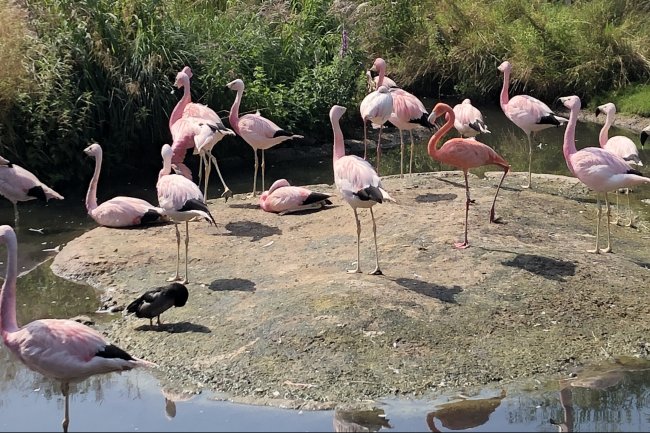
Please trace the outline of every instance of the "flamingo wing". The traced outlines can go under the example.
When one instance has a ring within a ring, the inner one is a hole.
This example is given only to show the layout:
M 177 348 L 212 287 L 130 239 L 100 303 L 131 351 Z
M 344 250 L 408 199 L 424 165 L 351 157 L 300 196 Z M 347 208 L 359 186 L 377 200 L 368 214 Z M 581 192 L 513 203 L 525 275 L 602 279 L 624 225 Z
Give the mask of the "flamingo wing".
M 159 204 L 161 208 L 167 211 L 172 210 L 181 210 L 189 200 L 203 200 L 203 196 L 198 186 L 184 176 L 176 174 L 171 174 L 160 177 L 157 184 L 157 189 Z
M 642 166 L 643 165 L 639 157 L 639 153 L 635 143 L 627 137 L 623 136 L 614 136 L 609 138 L 603 148 L 608 151 L 613 153 L 621 157 L 629 163 Z

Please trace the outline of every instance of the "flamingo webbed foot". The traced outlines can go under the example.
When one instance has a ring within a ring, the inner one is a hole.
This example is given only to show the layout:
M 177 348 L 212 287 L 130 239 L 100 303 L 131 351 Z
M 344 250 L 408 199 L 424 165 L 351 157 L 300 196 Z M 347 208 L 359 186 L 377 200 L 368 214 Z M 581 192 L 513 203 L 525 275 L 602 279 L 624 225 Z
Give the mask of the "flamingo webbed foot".
M 531 187 L 531 185 L 529 184 L 525 185 L 522 185 L 521 188 L 526 189 L 530 189 Z
M 611 253 L 612 251 L 612 250 L 611 246 L 607 246 L 609 247 L 600 250 L 601 253 Z
M 227 203 L 228 199 L 233 197 L 233 191 L 228 188 L 226 188 L 222 194 L 221 197 L 225 199 L 225 203 L 226 201 Z
M 356 269 L 351 270 L 347 270 L 347 273 L 353 274 L 354 273 L 362 273 L 362 272 L 358 266 Z
M 383 275 L 383 273 L 379 267 L 378 266 L 375 270 L 369 273 L 371 275 Z
M 587 252 L 592 253 L 598 254 L 602 251 L 598 248 L 593 249 L 587 250 Z
M 458 249 L 465 249 L 469 247 L 469 242 L 456 242 L 455 244 L 454 242 L 454 247 Z
M 181 284 L 185 284 L 188 282 L 186 278 L 182 278 L 177 274 L 174 276 L 166 279 L 168 280 L 165 281 L 170 282 L 180 282 Z

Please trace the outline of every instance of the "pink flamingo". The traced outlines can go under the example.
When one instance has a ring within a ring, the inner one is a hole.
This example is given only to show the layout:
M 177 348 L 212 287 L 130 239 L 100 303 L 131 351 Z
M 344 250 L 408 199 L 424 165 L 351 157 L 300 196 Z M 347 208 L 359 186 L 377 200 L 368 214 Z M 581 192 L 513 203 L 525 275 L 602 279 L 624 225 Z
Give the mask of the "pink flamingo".
M 172 162 L 181 172 L 184 176 L 191 180 L 192 176 L 190 170 L 183 162 L 188 150 L 194 149 L 194 154 L 200 154 L 200 173 L 204 166 L 204 199 L 207 198 L 207 189 L 211 168 L 210 161 L 214 165 L 224 188 L 222 195 L 226 200 L 234 194 L 227 186 L 220 171 L 216 157 L 211 153 L 214 146 L 227 135 L 236 135 L 231 129 L 225 127 L 219 116 L 210 108 L 203 104 L 191 102 L 190 81 L 193 71 L 186 65 L 176 76 L 175 84 L 176 88 L 183 88 L 183 95 L 171 113 L 169 121 L 169 126 L 173 140 L 172 147 L 173 153 Z M 197 135 L 201 134 L 202 125 L 211 125 L 211 134 L 200 138 L 200 148 L 197 142 Z M 183 120 L 188 118 L 193 120 Z
M 381 136 L 384 124 L 390 117 L 393 110 L 393 98 L 388 86 L 384 85 L 385 63 L 382 58 L 377 58 L 370 69 L 378 72 L 377 84 L 378 84 L 377 90 L 371 92 L 365 96 L 360 105 L 360 114 L 363 122 L 364 132 L 364 159 L 367 159 L 367 123 L 369 120 L 374 127 L 379 127 L 376 156 L 376 169 L 379 170 L 379 166 L 381 153 Z M 382 61 L 384 67 L 380 68 Z
M 144 224 L 161 222 L 167 219 L 162 209 L 151 204 L 145 200 L 132 197 L 118 196 L 104 202 L 98 206 L 96 195 L 103 154 L 101 146 L 94 142 L 83 151 L 88 155 L 95 158 L 95 168 L 93 176 L 90 182 L 86 197 L 86 207 L 88 214 L 100 225 L 113 228 L 136 226 Z
M 256 183 L 258 167 L 258 154 L 257 150 L 260 149 L 262 156 L 261 170 L 262 178 L 262 191 L 264 190 L 265 180 L 265 166 L 264 151 L 284 141 L 297 138 L 305 138 L 301 135 L 293 134 L 292 132 L 282 129 L 270 120 L 262 116 L 258 111 L 254 114 L 250 113 L 239 117 L 239 109 L 244 89 L 244 82 L 240 79 L 236 79 L 227 84 L 227 87 L 236 92 L 236 97 L 231 108 L 229 116 L 229 121 L 231 126 L 238 135 L 252 147 L 255 156 L 253 189 L 252 196 L 256 196 Z
M 614 122 L 616 108 L 613 103 L 607 103 L 602 105 L 598 106 L 595 113 L 596 117 L 602 112 L 606 114 L 606 120 L 599 134 L 599 141 L 600 147 L 621 157 L 629 163 L 639 166 L 644 166 L 639 157 L 639 153 L 636 144 L 629 138 L 621 135 L 608 137 L 608 133 L 611 126 Z M 627 197 L 627 202 L 630 221 L 625 226 L 632 227 L 632 211 L 630 206 L 629 189 L 625 188 L 625 193 Z M 615 223 L 618 224 L 620 217 L 618 194 L 618 190 L 616 190 L 616 198 L 617 218 Z
M 20 166 L 12 163 L 4 158 L 0 157 L 0 194 L 12 203 L 14 208 L 14 226 L 18 228 L 19 220 L 19 215 L 17 203 L 37 199 L 47 202 L 50 199 L 64 200 L 64 197 L 40 181 L 34 174 Z
M 463 249 L 469 247 L 468 236 L 468 212 L 471 201 L 467 175 L 469 169 L 492 164 L 502 167 L 504 171 L 503 175 L 497 187 L 490 212 L 490 223 L 495 222 L 495 204 L 499 191 L 504 179 L 510 168 L 506 160 L 489 147 L 473 138 L 469 139 L 463 138 L 453 138 L 447 141 L 439 149 L 435 148 L 440 139 L 453 127 L 455 119 L 454 111 L 449 105 L 442 103 L 437 103 L 428 120 L 433 123 L 439 116 L 446 115 L 446 122 L 431 138 L 428 143 L 428 154 L 434 159 L 443 163 L 448 164 L 463 170 L 466 193 L 464 241 L 455 243 L 456 248 Z
M 566 118 L 556 115 L 546 104 L 534 97 L 527 95 L 516 95 L 510 99 L 508 93 L 511 65 L 508 61 L 504 61 L 498 68 L 504 75 L 503 84 L 500 96 L 500 105 L 505 115 L 517 126 L 524 131 L 527 137 L 529 146 L 528 183 L 522 188 L 530 188 L 531 184 L 532 154 L 532 147 L 531 135 L 538 131 L 552 127 L 558 127 L 563 125 L 567 122 Z
M 5 346 L 24 364 L 30 369 L 50 378 L 61 382 L 62 393 L 65 398 L 65 412 L 62 426 L 65 433 L 69 423 L 69 384 L 80 381 L 94 375 L 130 370 L 136 367 L 153 367 L 157 364 L 133 357 L 120 348 L 109 343 L 104 336 L 93 329 L 76 321 L 64 319 L 46 319 L 33 321 L 21 327 L 17 325 L 16 314 L 17 246 L 16 234 L 10 226 L 4 225 L 0 227 L 0 242 L 7 246 L 7 259 L 6 274 L 0 296 L 0 331 Z
M 185 285 L 188 281 L 188 267 L 189 221 L 197 218 L 205 220 L 216 225 L 215 221 L 203 200 L 203 196 L 198 186 L 190 180 L 179 174 L 172 174 L 172 148 L 166 144 L 162 146 L 161 153 L 163 161 L 163 167 L 160 171 L 158 181 L 156 186 L 159 204 L 175 225 L 177 245 L 177 263 L 175 276 L 167 281 L 178 281 Z M 186 229 L 185 244 L 185 278 L 179 277 L 180 247 L 180 233 L 178 227 L 179 222 L 185 222 Z
M 259 200 L 259 204 L 262 209 L 267 212 L 274 212 L 283 215 L 288 213 L 312 209 L 318 209 L 332 203 L 329 199 L 332 195 L 323 193 L 315 192 L 303 187 L 291 186 L 286 179 L 279 179 L 273 183 L 269 190 L 262 193 Z
M 491 133 L 485 123 L 481 112 L 477 108 L 473 106 L 470 99 L 464 99 L 461 103 L 454 106 L 453 109 L 455 116 L 454 128 L 459 132 L 462 138 L 472 138 L 481 133 Z
M 414 142 L 412 130 L 419 127 L 425 127 L 430 130 L 434 127 L 428 120 L 429 114 L 420 100 L 414 95 L 402 89 L 394 87 L 389 89 L 392 100 L 392 111 L 388 120 L 392 124 L 399 129 L 400 135 L 400 176 L 403 176 L 404 144 L 402 131 L 406 130 L 409 131 L 411 144 L 410 151 L 409 173 L 412 173 L 414 146 Z M 385 75 L 386 65 L 385 61 L 381 58 L 377 58 L 373 64 L 373 68 L 379 73 L 377 83 L 380 85 L 386 85 L 386 79 Z
M 355 155 L 345 155 L 344 142 L 342 131 L 340 127 L 339 120 L 345 112 L 346 108 L 335 104 L 331 109 L 329 114 L 333 130 L 333 166 L 335 183 L 344 200 L 350 205 L 354 213 L 357 231 L 357 256 L 356 269 L 347 271 L 351 273 L 361 273 L 360 266 L 360 241 L 361 225 L 358 216 L 357 208 L 369 208 L 373 224 L 373 232 L 376 254 L 376 267 L 371 275 L 382 275 L 379 265 L 375 218 L 372 207 L 377 203 L 381 203 L 385 200 L 395 201 L 382 187 L 381 180 L 369 162 Z
M 594 253 L 611 252 L 609 218 L 610 220 L 610 211 L 607 192 L 621 188 L 627 188 L 645 183 L 650 183 L 650 178 L 642 176 L 640 172 L 631 168 L 626 160 L 615 154 L 599 147 L 588 147 L 577 151 L 575 143 L 575 130 L 577 122 L 577 118 L 581 105 L 580 97 L 574 95 L 560 98 L 560 100 L 570 111 L 569 121 L 564 134 L 563 152 L 569 171 L 589 188 L 596 192 L 598 211 L 596 233 L 596 249 L 588 251 Z M 599 229 L 602 211 L 599 194 L 604 193 L 607 210 L 607 247 L 602 251 L 599 247 Z

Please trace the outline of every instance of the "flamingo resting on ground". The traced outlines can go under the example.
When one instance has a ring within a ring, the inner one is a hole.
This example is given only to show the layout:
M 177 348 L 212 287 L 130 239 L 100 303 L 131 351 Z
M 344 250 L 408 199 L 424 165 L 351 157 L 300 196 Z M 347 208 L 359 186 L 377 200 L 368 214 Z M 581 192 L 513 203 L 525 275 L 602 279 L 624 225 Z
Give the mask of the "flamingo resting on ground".
M 83 151 L 88 155 L 95 158 L 95 168 L 93 176 L 90 182 L 85 201 L 88 214 L 99 224 L 103 226 L 116 228 L 137 226 L 145 224 L 162 222 L 167 220 L 163 210 L 142 199 L 124 196 L 118 196 L 104 202 L 98 206 L 96 194 L 101 167 L 103 154 L 101 146 L 97 143 L 93 143 Z
M 188 267 L 189 221 L 196 218 L 203 219 L 212 224 L 217 224 L 203 200 L 203 196 L 198 186 L 184 176 L 171 173 L 172 167 L 172 150 L 169 144 L 162 145 L 161 153 L 163 160 L 163 167 L 160 171 L 158 181 L 156 186 L 159 204 L 175 225 L 177 245 L 177 263 L 175 276 L 167 281 L 177 281 L 185 285 L 188 281 Z M 179 277 L 180 247 L 180 233 L 178 227 L 179 222 L 185 222 L 186 229 L 185 244 L 185 278 Z
M 499 191 L 504 179 L 510 168 L 506 160 L 488 146 L 472 138 L 453 138 L 447 141 L 438 150 L 436 147 L 441 138 L 453 127 L 455 119 L 454 111 L 449 105 L 442 103 L 437 103 L 429 119 L 432 124 L 439 116 L 446 115 L 446 122 L 431 138 L 428 143 L 428 154 L 434 159 L 443 163 L 448 164 L 463 170 L 466 193 L 464 241 L 455 243 L 456 248 L 463 249 L 469 247 L 468 236 L 468 212 L 471 201 L 468 180 L 468 169 L 492 164 L 503 168 L 504 172 L 496 191 L 491 208 L 489 222 L 495 222 L 495 204 Z
M 210 161 L 214 165 L 224 188 L 222 196 L 226 200 L 234 194 L 226 184 L 220 171 L 216 157 L 211 153 L 214 146 L 227 135 L 236 135 L 231 129 L 225 127 L 220 117 L 210 108 L 203 104 L 191 102 L 190 79 L 193 75 L 190 67 L 186 66 L 177 74 L 174 85 L 178 88 L 183 88 L 183 95 L 171 113 L 169 121 L 169 127 L 173 137 L 172 147 L 173 153 L 172 162 L 184 176 L 191 180 L 192 176 L 190 170 L 183 162 L 188 150 L 194 149 L 194 154 L 199 154 L 200 158 L 199 176 L 204 169 L 204 200 L 207 199 L 207 189 L 211 167 Z M 208 127 L 211 131 L 205 131 L 204 127 Z M 194 121 L 184 121 L 188 118 Z
M 611 252 L 610 233 L 610 211 L 607 192 L 621 188 L 627 188 L 646 183 L 650 183 L 650 178 L 644 176 L 638 171 L 630 167 L 627 161 L 617 155 L 599 147 L 587 147 L 577 151 L 575 143 L 575 130 L 581 105 L 580 97 L 574 95 L 560 98 L 560 100 L 570 111 L 569 121 L 566 127 L 563 146 L 563 153 L 570 172 L 589 188 L 596 192 L 598 211 L 596 233 L 596 249 L 588 251 L 594 253 Z M 599 245 L 599 229 L 602 211 L 599 193 L 604 193 L 607 210 L 607 248 L 600 250 Z
M 482 113 L 477 108 L 473 106 L 470 99 L 464 99 L 461 103 L 454 106 L 453 109 L 455 116 L 454 128 L 459 132 L 462 138 L 472 138 L 481 133 L 491 133 L 488 128 L 483 119 Z
M 4 158 L 0 157 L 0 194 L 12 203 L 14 208 L 14 226 L 18 228 L 19 220 L 19 214 L 17 204 L 19 202 L 37 199 L 47 202 L 50 199 L 56 199 L 63 200 L 64 197 L 40 181 L 34 174 L 20 166 L 12 163 Z
M 66 433 L 69 423 L 69 383 L 79 382 L 93 375 L 130 370 L 136 367 L 154 367 L 156 364 L 134 357 L 118 347 L 109 343 L 103 335 L 91 328 L 76 321 L 64 319 L 51 319 L 35 320 L 21 327 L 17 325 L 16 314 L 17 246 L 16 234 L 10 226 L 4 225 L 0 227 L 0 243 L 5 244 L 7 248 L 6 276 L 0 294 L 0 333 L 6 347 L 27 367 L 51 379 L 59 381 L 65 398 L 63 428 Z
M 411 144 L 410 150 L 409 173 L 412 173 L 414 148 L 413 129 L 420 127 L 425 127 L 430 130 L 434 127 L 428 120 L 429 114 L 420 100 L 414 95 L 402 89 L 393 87 L 389 89 L 392 100 L 392 111 L 388 120 L 392 124 L 399 129 L 400 137 L 400 177 L 404 175 L 404 152 L 405 148 L 402 131 L 406 130 L 409 131 Z M 386 67 L 386 62 L 381 58 L 377 58 L 373 64 L 373 69 L 378 71 L 378 85 L 386 85 L 386 79 L 385 75 Z
M 278 213 L 282 215 L 292 212 L 321 208 L 332 203 L 329 199 L 332 195 L 324 193 L 314 192 L 306 188 L 297 186 L 291 186 L 286 179 L 279 179 L 273 183 L 269 190 L 262 193 L 259 200 L 260 207 L 265 211 Z
M 256 196 L 256 183 L 258 167 L 258 159 L 257 150 L 260 149 L 262 156 L 261 170 L 262 178 L 262 192 L 265 188 L 265 166 L 264 151 L 284 141 L 297 138 L 305 138 L 301 135 L 293 134 L 292 132 L 282 129 L 270 120 L 262 116 L 259 112 L 246 114 L 240 117 L 239 114 L 239 109 L 244 89 L 244 82 L 240 79 L 236 79 L 227 84 L 228 89 L 236 91 L 236 97 L 231 108 L 229 116 L 229 121 L 231 126 L 238 135 L 251 146 L 254 152 L 255 161 L 254 166 L 254 178 L 252 196 Z
M 153 317 L 157 317 L 157 325 L 161 326 L 160 315 L 172 307 L 181 307 L 185 305 L 189 297 L 189 293 L 185 285 L 177 282 L 174 282 L 164 287 L 158 287 L 147 291 L 132 302 L 126 308 L 126 312 L 133 314 L 139 318 L 149 318 L 151 327 Z
M 503 74 L 503 84 L 500 96 L 500 105 L 505 115 L 509 119 L 517 126 L 524 131 L 527 136 L 529 147 L 528 183 L 522 188 L 530 188 L 531 184 L 532 156 L 532 144 L 531 135 L 538 131 L 552 127 L 558 127 L 566 124 L 567 119 L 557 115 L 544 103 L 538 99 L 528 95 L 519 95 L 509 98 L 508 91 L 511 67 L 510 62 L 504 61 L 498 68 Z
M 369 162 L 355 155 L 345 155 L 344 142 L 342 131 L 340 127 L 339 120 L 345 112 L 346 108 L 335 104 L 331 109 L 329 114 L 333 130 L 333 166 L 335 183 L 342 197 L 351 207 L 354 213 L 357 231 L 357 257 L 356 268 L 347 272 L 352 273 L 360 273 L 360 241 L 361 225 L 358 217 L 357 208 L 369 208 L 373 224 L 373 232 L 376 254 L 376 269 L 370 274 L 377 275 L 382 275 L 379 265 L 375 218 L 372 207 L 377 203 L 381 203 L 385 200 L 395 201 L 382 187 L 381 180 Z
M 607 103 L 597 107 L 595 113 L 596 117 L 601 113 L 605 113 L 606 117 L 606 121 L 601 130 L 599 136 L 599 141 L 600 147 L 621 157 L 630 164 L 640 166 L 644 166 L 639 157 L 639 153 L 636 144 L 630 138 L 621 135 L 608 137 L 608 133 L 610 128 L 614 122 L 616 108 L 613 103 Z M 631 227 L 633 223 L 632 212 L 630 205 L 629 189 L 625 188 L 625 192 L 627 199 L 628 210 L 630 221 L 624 226 Z M 617 217 L 614 223 L 618 224 L 620 217 L 618 191 L 616 189 L 616 199 Z

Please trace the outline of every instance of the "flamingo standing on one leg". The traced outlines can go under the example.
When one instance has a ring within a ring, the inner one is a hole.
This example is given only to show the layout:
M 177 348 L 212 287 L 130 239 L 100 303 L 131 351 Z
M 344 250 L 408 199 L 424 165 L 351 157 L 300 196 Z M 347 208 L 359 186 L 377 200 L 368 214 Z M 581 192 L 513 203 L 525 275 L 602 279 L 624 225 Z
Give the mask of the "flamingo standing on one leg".
M 461 103 L 454 106 L 453 109 L 455 116 L 454 128 L 459 132 L 462 138 L 472 138 L 481 133 L 491 133 L 488 128 L 483 119 L 482 113 L 477 108 L 473 106 L 470 99 L 464 99 Z
M 333 130 L 333 166 L 335 183 L 343 198 L 352 208 L 354 213 L 357 231 L 357 259 L 356 268 L 347 272 L 354 273 L 360 273 L 360 241 L 361 225 L 358 217 L 357 208 L 369 208 L 373 224 L 373 232 L 376 254 L 376 269 L 370 274 L 377 275 L 382 275 L 379 265 L 375 218 L 372 208 L 376 203 L 381 203 L 385 200 L 394 201 L 392 197 L 382 188 L 381 180 L 369 162 L 355 155 L 345 155 L 343 135 L 338 121 L 345 112 L 346 108 L 335 104 L 331 109 L 329 114 Z
M 306 188 L 297 186 L 291 186 L 286 179 L 279 179 L 273 183 L 269 190 L 262 193 L 259 200 L 260 207 L 265 211 L 278 213 L 282 215 L 289 213 L 311 209 L 318 209 L 332 203 L 329 199 L 332 195 L 324 193 L 314 192 Z
M 575 143 L 575 131 L 578 115 L 581 105 L 580 97 L 574 95 L 560 98 L 560 100 L 570 111 L 569 121 L 566 127 L 563 146 L 563 153 L 569 170 L 585 185 L 596 192 L 598 210 L 596 234 L 596 249 L 588 251 L 594 253 L 611 252 L 610 233 L 610 221 L 609 204 L 606 192 L 623 188 L 627 188 L 645 183 L 650 183 L 650 178 L 642 176 L 640 172 L 631 168 L 626 160 L 617 155 L 599 147 L 588 147 L 577 151 Z M 604 193 L 607 210 L 607 247 L 602 251 L 599 247 L 599 229 L 602 211 L 599 194 Z
M 412 130 L 419 127 L 425 127 L 430 130 L 434 127 L 428 120 L 429 114 L 420 100 L 414 95 L 402 89 L 394 87 L 389 89 L 392 100 L 392 111 L 388 121 L 399 129 L 400 135 L 400 176 L 403 177 L 404 172 L 403 168 L 404 162 L 404 144 L 402 131 L 406 130 L 409 131 L 411 144 L 410 151 L 409 173 L 412 173 L 414 147 L 414 143 Z M 386 76 L 385 78 L 386 64 L 382 58 L 377 58 L 373 64 L 373 69 L 378 72 L 378 85 L 386 85 Z
M 81 381 L 94 375 L 127 370 L 137 367 L 152 367 L 156 364 L 132 356 L 120 348 L 109 343 L 103 335 L 91 328 L 76 321 L 63 319 L 46 319 L 33 321 L 21 327 L 17 325 L 16 314 L 17 246 L 16 234 L 10 226 L 4 225 L 0 227 L 0 242 L 7 246 L 7 259 L 6 274 L 0 295 L 0 333 L 6 347 L 27 367 L 47 377 L 61 382 L 62 392 L 65 398 L 63 428 L 66 433 L 69 423 L 69 383 Z
M 517 126 L 524 131 L 527 137 L 529 146 L 528 183 L 522 188 L 530 188 L 531 184 L 532 156 L 532 144 L 531 135 L 538 131 L 552 127 L 559 127 L 567 122 L 566 118 L 556 115 L 546 104 L 534 97 L 527 95 L 517 95 L 509 99 L 508 90 L 511 67 L 510 62 L 504 61 L 498 68 L 504 75 L 503 84 L 500 96 L 500 105 L 505 115 Z
M 50 199 L 56 199 L 63 200 L 64 197 L 40 181 L 34 174 L 20 166 L 12 163 L 4 158 L 0 157 L 0 194 L 6 198 L 13 204 L 14 210 L 14 226 L 18 228 L 19 218 L 19 214 L 17 204 L 19 202 L 37 199 L 47 202 Z
M 93 143 L 84 150 L 86 154 L 95 158 L 95 168 L 93 176 L 90 182 L 85 201 L 88 214 L 99 224 L 103 226 L 114 228 L 136 226 L 144 224 L 161 222 L 167 220 L 163 210 L 142 199 L 124 196 L 118 196 L 104 202 L 98 206 L 96 194 L 101 167 L 103 154 L 101 146 L 97 143 Z
M 214 146 L 225 136 L 236 134 L 230 129 L 225 127 L 220 117 L 210 108 L 203 104 L 191 102 L 190 81 L 192 70 L 187 66 L 176 75 L 175 86 L 183 89 L 183 95 L 171 113 L 169 121 L 169 126 L 173 139 L 172 148 L 173 152 L 172 161 L 185 177 L 191 180 L 192 176 L 190 170 L 183 162 L 188 150 L 194 149 L 194 153 L 200 155 L 200 174 L 202 167 L 205 171 L 204 188 L 204 199 L 207 199 L 207 187 L 211 168 L 210 161 L 214 165 L 224 188 L 222 195 L 226 200 L 234 194 L 226 184 L 220 171 L 216 157 L 211 153 Z M 193 118 L 202 120 L 213 126 L 213 132 L 210 136 L 210 140 L 204 140 L 201 147 L 196 146 L 196 129 L 181 120 L 184 118 Z
M 185 285 L 188 281 L 188 267 L 189 221 L 196 218 L 204 219 L 212 224 L 217 224 L 203 200 L 203 196 L 198 186 L 190 180 L 179 174 L 172 174 L 172 148 L 166 144 L 162 146 L 161 153 L 163 160 L 163 167 L 160 171 L 156 187 L 160 206 L 175 224 L 177 247 L 177 263 L 175 276 L 167 281 L 178 281 Z M 180 233 L 178 227 L 179 222 L 185 222 L 186 229 L 185 244 L 185 278 L 179 277 L 180 247 Z
M 252 147 L 255 155 L 253 191 L 252 196 L 256 196 L 256 183 L 258 167 L 258 159 L 257 150 L 260 149 L 262 156 L 261 170 L 262 178 L 262 192 L 265 188 L 265 166 L 264 151 L 284 141 L 296 138 L 305 138 L 301 135 L 293 134 L 292 132 L 282 129 L 270 120 L 262 116 L 259 112 L 246 114 L 240 117 L 239 114 L 239 109 L 244 89 L 244 82 L 240 79 L 236 79 L 227 84 L 227 87 L 236 92 L 236 97 L 231 108 L 229 116 L 229 121 L 231 126 L 238 135 Z
M 374 125 L 379 127 L 375 166 L 378 172 L 379 167 L 381 152 L 381 136 L 384 124 L 390 117 L 393 110 L 393 98 L 387 85 L 384 85 L 385 67 L 385 62 L 383 70 L 377 67 L 378 60 L 383 63 L 383 59 L 376 59 L 371 69 L 378 72 L 377 89 L 365 96 L 360 105 L 360 114 L 363 122 L 364 132 L 364 159 L 367 159 L 367 122 L 369 121 Z
M 614 122 L 616 108 L 613 103 L 607 103 L 602 105 L 598 106 L 595 113 L 596 117 L 602 112 L 606 114 L 606 120 L 599 134 L 599 141 L 600 147 L 621 157 L 629 163 L 639 166 L 644 166 L 639 157 L 639 153 L 636 144 L 629 138 L 621 135 L 608 137 L 608 133 L 611 126 Z M 628 227 L 632 227 L 632 211 L 630 206 L 629 189 L 625 188 L 625 192 L 627 199 L 628 211 L 630 219 L 628 224 L 624 225 Z M 617 217 L 614 223 L 618 224 L 620 217 L 618 191 L 616 189 L 616 199 Z
M 458 138 L 453 138 L 444 143 L 439 149 L 436 148 L 438 141 L 454 126 L 455 116 L 454 111 L 449 105 L 442 103 L 437 103 L 429 119 L 433 123 L 435 119 L 443 115 L 447 115 L 445 124 L 432 136 L 428 143 L 428 154 L 434 159 L 443 163 L 462 169 L 464 174 L 466 194 L 464 242 L 455 243 L 454 247 L 463 249 L 469 247 L 468 236 L 468 212 L 471 201 L 468 180 L 468 169 L 492 164 L 502 167 L 504 171 L 503 175 L 497 187 L 490 212 L 490 222 L 495 222 L 495 205 L 498 193 L 504 179 L 510 168 L 506 160 L 488 146 L 474 139 Z

